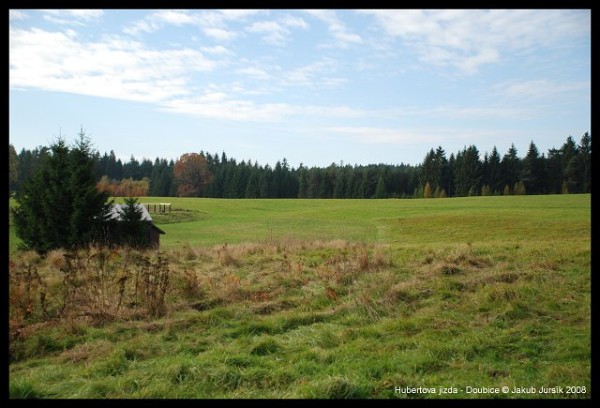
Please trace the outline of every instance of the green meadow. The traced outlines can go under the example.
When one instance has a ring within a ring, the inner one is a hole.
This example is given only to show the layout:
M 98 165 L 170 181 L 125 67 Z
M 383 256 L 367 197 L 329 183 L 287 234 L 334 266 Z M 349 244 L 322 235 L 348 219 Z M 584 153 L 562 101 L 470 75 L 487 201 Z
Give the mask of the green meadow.
M 551 196 L 510 196 L 401 200 L 370 200 L 251 199 L 243 200 L 178 198 L 139 199 L 142 202 L 168 202 L 172 204 L 171 215 L 153 215 L 156 224 L 166 232 L 161 242 L 165 249 L 176 247 L 182 243 L 197 246 L 291 239 L 298 240 L 344 240 L 399 245 L 434 245 L 463 243 L 498 244 L 511 242 L 569 240 L 576 236 L 589 240 L 590 228 L 590 195 L 555 195 Z
M 158 316 L 122 313 L 100 320 L 73 313 L 68 318 L 48 319 L 34 310 L 24 318 L 19 308 L 23 293 L 11 289 L 9 371 L 10 398 L 502 398 L 591 398 L 591 195 L 497 196 L 437 199 L 337 200 L 241 200 L 156 197 L 140 198 L 140 203 L 172 203 L 171 214 L 150 214 L 165 233 L 161 238 L 161 252 L 167 259 L 170 273 L 165 312 Z M 48 309 L 61 303 L 61 269 L 65 264 L 63 252 L 55 250 L 42 260 L 30 252 L 17 251 L 18 240 L 10 227 L 10 264 L 22 272 L 34 265 L 46 282 Z

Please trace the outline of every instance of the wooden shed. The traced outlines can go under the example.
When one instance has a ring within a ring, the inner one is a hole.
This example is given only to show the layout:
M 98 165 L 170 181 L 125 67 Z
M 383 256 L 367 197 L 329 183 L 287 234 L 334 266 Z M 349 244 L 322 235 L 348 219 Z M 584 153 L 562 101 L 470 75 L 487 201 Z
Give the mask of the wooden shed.
M 145 246 L 153 248 L 158 248 L 160 245 L 160 235 L 165 234 L 165 232 L 158 227 L 153 223 L 152 218 L 149 213 L 147 209 L 144 205 L 140 204 L 136 204 L 136 208 L 142 212 L 141 220 L 147 223 L 149 227 L 147 230 L 147 243 Z M 109 216 L 109 220 L 114 220 L 119 221 L 121 218 L 121 213 L 123 209 L 124 204 L 114 204 L 111 209 Z

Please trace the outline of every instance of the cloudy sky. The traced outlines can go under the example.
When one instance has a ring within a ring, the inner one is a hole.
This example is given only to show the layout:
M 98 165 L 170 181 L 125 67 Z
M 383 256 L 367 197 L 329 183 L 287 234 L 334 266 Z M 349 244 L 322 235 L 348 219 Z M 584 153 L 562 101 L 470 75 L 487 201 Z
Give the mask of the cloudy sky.
M 10 10 L 9 15 L 9 140 L 18 151 L 52 143 L 59 134 L 73 142 L 82 125 L 101 154 L 113 150 L 122 160 L 160 157 L 175 160 L 186 152 L 226 153 L 229 157 L 272 165 L 285 157 L 292 166 L 327 166 L 333 162 L 349 164 L 390 163 L 419 164 L 430 149 L 442 145 L 448 155 L 474 143 L 482 154 L 496 146 L 502 156 L 513 142 L 522 157 L 533 139 L 541 153 L 561 145 L 570 134 L 578 141 L 583 133 L 591 130 L 591 10 L 322 10 L 196 10 Z

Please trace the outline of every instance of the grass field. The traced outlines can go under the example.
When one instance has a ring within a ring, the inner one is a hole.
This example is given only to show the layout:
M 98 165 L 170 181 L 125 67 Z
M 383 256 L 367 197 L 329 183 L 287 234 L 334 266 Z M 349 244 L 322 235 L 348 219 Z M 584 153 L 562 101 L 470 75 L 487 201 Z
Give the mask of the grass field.
M 330 240 L 339 239 L 388 244 L 435 244 L 478 242 L 487 244 L 513 242 L 526 240 L 545 241 L 571 239 L 575 236 L 590 237 L 590 195 L 563 195 L 559 196 L 510 196 L 455 198 L 447 200 L 426 199 L 418 200 L 224 200 L 220 199 L 152 198 L 153 202 L 171 202 L 173 207 L 171 216 L 154 215 L 155 222 L 168 234 L 162 237 L 162 245 L 166 249 L 185 243 L 196 246 L 290 239 L 303 240 Z M 168 223 L 179 218 L 187 222 Z
M 33 318 L 20 323 L 18 334 L 11 337 L 9 397 L 68 398 L 591 398 L 591 195 L 552 195 L 399 200 L 245 200 L 146 198 L 142 202 L 172 202 L 172 214 L 152 216 L 167 235 L 161 236 L 161 250 L 169 260 L 170 276 L 166 315 L 159 317 L 116 318 L 100 322 L 78 318 L 45 321 Z M 57 266 L 64 264 L 60 250 L 39 261 L 30 253 L 15 253 L 16 237 L 10 229 L 11 260 L 20 265 L 35 263 L 51 284 L 59 285 Z M 401 392 L 420 387 L 428 392 Z M 456 392 L 441 394 L 440 386 Z

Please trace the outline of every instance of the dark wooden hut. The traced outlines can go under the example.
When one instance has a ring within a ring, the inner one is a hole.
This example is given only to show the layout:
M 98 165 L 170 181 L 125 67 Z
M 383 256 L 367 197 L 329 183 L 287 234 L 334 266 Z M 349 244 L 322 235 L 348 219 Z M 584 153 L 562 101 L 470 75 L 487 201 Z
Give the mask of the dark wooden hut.
M 145 247 L 154 248 L 158 248 L 160 245 L 160 235 L 165 234 L 165 232 L 158 227 L 153 223 L 152 218 L 149 213 L 146 207 L 140 203 L 135 206 L 142 212 L 141 220 L 148 224 L 149 228 L 147 228 L 146 241 Z M 121 213 L 123 209 L 123 204 L 114 204 L 109 215 L 109 219 L 119 221 L 121 218 Z

